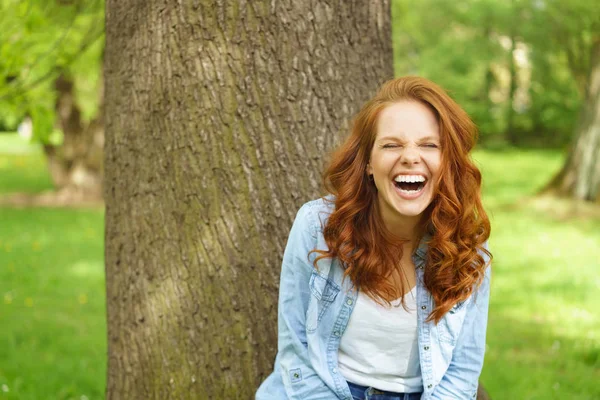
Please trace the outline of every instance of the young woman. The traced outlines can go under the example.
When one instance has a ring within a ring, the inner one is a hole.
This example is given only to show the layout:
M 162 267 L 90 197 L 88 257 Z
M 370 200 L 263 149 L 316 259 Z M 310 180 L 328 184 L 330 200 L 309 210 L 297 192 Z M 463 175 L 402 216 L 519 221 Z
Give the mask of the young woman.
M 475 399 L 484 356 L 490 282 L 489 253 L 486 245 L 490 232 L 490 225 L 480 199 L 481 174 L 469 157 L 477 136 L 476 128 L 467 115 L 440 87 L 423 78 L 405 77 L 386 82 L 372 100 L 367 102 L 356 117 L 351 135 L 335 155 L 324 176 L 329 196 L 305 204 L 299 211 L 290 233 L 282 264 L 278 318 L 278 351 L 273 372 L 259 388 L 255 399 L 348 399 L 406 400 L 419 399 Z

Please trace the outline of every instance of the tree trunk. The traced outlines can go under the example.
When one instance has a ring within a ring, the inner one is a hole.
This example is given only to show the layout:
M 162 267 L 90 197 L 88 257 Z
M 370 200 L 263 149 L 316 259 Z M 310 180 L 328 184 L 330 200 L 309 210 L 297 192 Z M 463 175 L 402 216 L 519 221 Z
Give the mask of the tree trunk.
M 516 27 L 512 26 L 510 35 L 511 45 L 509 52 L 509 62 L 510 82 L 508 98 L 508 103 L 506 111 L 506 118 L 507 122 L 505 135 L 507 142 L 514 146 L 518 145 L 518 140 L 514 126 L 514 100 L 517 87 L 517 69 L 515 57 L 516 43 L 517 38 L 515 33 Z
M 108 323 L 107 399 L 250 399 L 262 379 L 272 369 L 276 346 L 276 309 L 280 263 L 289 228 L 300 204 L 318 196 L 324 158 L 338 141 L 358 107 L 374 93 L 378 85 L 393 76 L 389 1 L 303 0 L 212 2 L 165 0 L 107 0 L 106 9 L 105 81 L 106 85 L 106 268 Z
M 600 37 L 597 37 L 592 47 L 591 65 L 586 95 L 575 136 L 576 138 L 563 167 L 547 186 L 544 191 L 587 201 L 600 202 L 599 192 L 600 188 Z
M 102 92 L 99 107 L 98 117 L 87 123 L 82 120 L 80 110 L 75 100 L 73 81 L 61 74 L 55 82 L 55 88 L 57 92 L 56 109 L 58 127 L 62 130 L 64 137 L 63 143 L 58 146 L 45 143 L 44 148 L 47 157 L 50 173 L 57 190 L 62 197 L 74 197 L 79 199 L 92 200 L 100 199 L 102 195 L 104 134 Z

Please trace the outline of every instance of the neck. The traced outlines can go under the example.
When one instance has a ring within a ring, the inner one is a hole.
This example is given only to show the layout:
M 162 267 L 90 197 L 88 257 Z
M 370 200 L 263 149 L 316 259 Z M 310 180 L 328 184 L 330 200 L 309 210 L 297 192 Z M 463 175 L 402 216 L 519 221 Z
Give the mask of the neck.
M 382 207 L 380 204 L 379 209 L 380 217 L 388 231 L 400 239 L 410 241 L 406 245 L 417 246 L 416 242 L 420 233 L 419 228 L 419 224 L 421 219 L 421 215 L 413 216 L 406 216 L 400 215 L 394 212 L 387 207 Z

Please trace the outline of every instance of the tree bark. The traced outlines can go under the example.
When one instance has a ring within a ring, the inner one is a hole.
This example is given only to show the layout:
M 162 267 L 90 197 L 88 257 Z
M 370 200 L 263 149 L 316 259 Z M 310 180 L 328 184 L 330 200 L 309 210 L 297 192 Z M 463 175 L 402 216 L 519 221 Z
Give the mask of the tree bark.
M 587 201 L 600 202 L 600 68 L 600 37 L 596 37 L 592 47 L 591 64 L 586 94 L 576 131 L 575 140 L 564 165 L 560 172 L 553 179 L 543 191 Z
M 271 371 L 276 350 L 276 310 L 280 261 L 294 214 L 302 202 L 318 197 L 324 159 L 348 127 L 349 119 L 385 79 L 393 78 L 389 1 L 299 0 L 222 2 L 162 0 L 108 0 L 106 4 L 106 139 L 105 166 L 107 307 L 108 311 L 107 399 L 250 399 L 261 380 Z
M 73 197 L 82 200 L 96 200 L 102 198 L 104 127 L 102 119 L 103 113 L 102 92 L 100 96 L 98 117 L 89 122 L 82 121 L 80 110 L 75 100 L 73 81 L 61 74 L 55 81 L 55 87 L 57 94 L 56 106 L 57 124 L 64 134 L 63 144 L 57 146 L 45 143 L 44 149 L 48 162 L 49 170 L 54 184 L 61 197 Z

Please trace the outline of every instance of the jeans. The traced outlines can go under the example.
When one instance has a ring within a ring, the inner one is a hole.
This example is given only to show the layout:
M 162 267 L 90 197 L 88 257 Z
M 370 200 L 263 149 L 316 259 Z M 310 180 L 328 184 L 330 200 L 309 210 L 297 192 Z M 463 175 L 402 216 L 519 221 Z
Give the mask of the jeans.
M 354 400 L 420 400 L 422 393 L 404 393 L 390 392 L 378 390 L 372 387 L 368 387 L 359 385 L 349 382 L 347 382 Z

